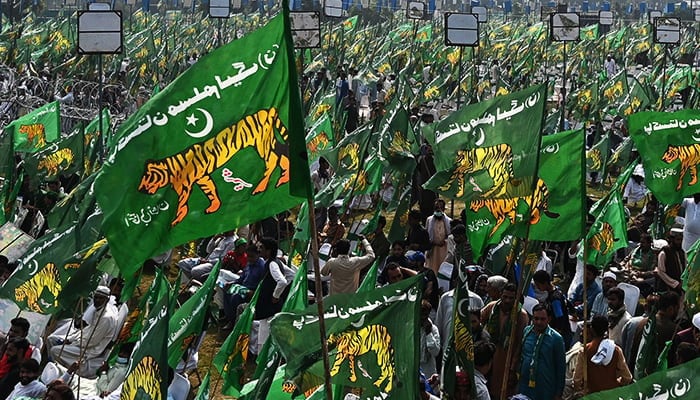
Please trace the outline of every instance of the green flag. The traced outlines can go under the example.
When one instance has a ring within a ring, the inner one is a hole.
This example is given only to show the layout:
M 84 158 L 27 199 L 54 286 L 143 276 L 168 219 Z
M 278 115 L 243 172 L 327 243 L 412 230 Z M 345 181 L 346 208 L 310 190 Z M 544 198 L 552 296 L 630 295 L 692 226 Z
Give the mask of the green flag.
M 87 177 L 75 188 L 64 197 L 54 206 L 46 217 L 48 225 L 51 229 L 55 230 L 66 225 L 73 225 L 82 226 L 87 218 L 95 212 L 97 205 L 94 190 L 94 182 L 96 173 Z
M 193 239 L 207 236 L 262 219 L 293 207 L 310 194 L 310 180 L 303 134 L 302 117 L 288 15 L 286 9 L 265 26 L 206 55 L 150 100 L 120 127 L 110 154 L 96 181 L 98 201 L 105 214 L 104 232 L 110 243 L 111 252 L 120 268 L 128 274 L 138 268 L 145 259 Z
M 656 370 L 658 359 L 658 349 L 655 310 L 653 311 L 647 319 L 647 321 L 644 326 L 642 336 L 639 345 L 639 350 L 636 356 L 635 369 L 633 374 L 635 379 L 639 380 L 649 375 Z
M 167 348 L 168 334 L 168 324 L 171 299 L 167 292 L 158 299 L 153 309 L 148 313 L 147 321 L 134 348 L 126 377 L 122 387 L 120 400 L 163 400 L 167 398 L 168 378 Z
M 668 340 L 670 341 L 666 341 L 663 349 L 659 355 L 657 362 L 657 367 L 656 371 L 666 371 L 668 368 L 668 353 L 670 350 L 673 341 Z
M 594 40 L 598 38 L 598 24 L 594 24 L 589 26 L 580 28 L 580 39 L 583 40 Z
M 356 15 L 347 19 L 342 22 L 343 29 L 347 32 L 353 30 L 357 26 L 358 16 Z
M 306 145 L 309 159 L 307 160 L 311 163 L 319 158 L 319 157 L 324 151 L 334 147 L 335 143 L 331 120 L 328 114 L 324 113 L 321 118 L 319 118 L 309 130 L 309 132 L 306 137 Z
M 586 166 L 588 172 L 597 172 L 603 177 L 605 173 L 605 169 L 609 155 L 610 139 L 609 135 L 605 134 L 593 147 L 586 151 Z
M 562 132 L 552 135 L 543 136 L 539 164 L 539 176 L 546 185 L 549 192 L 547 203 L 548 213 L 541 210 L 531 210 L 531 225 L 530 238 L 540 240 L 578 240 L 583 236 L 586 215 L 585 196 L 584 132 L 580 130 Z M 567 164 L 562 164 L 561 160 L 567 160 Z M 549 215 L 557 215 L 554 219 Z
M 22 152 L 34 152 L 46 146 L 47 143 L 55 141 L 60 135 L 60 113 L 58 100 L 38 108 L 10 123 L 5 129 L 11 132 L 14 136 L 14 141 L 15 151 Z
M 11 195 L 14 185 L 18 178 L 16 172 L 16 163 L 14 155 L 13 140 L 13 135 L 6 131 L 2 131 L 0 134 L 0 221 L 3 224 L 9 220 L 12 215 L 12 211 L 15 199 Z
M 81 175 L 83 167 L 83 137 L 78 131 L 68 136 L 60 139 L 36 152 L 30 157 L 26 157 L 25 162 L 25 170 L 31 182 L 35 188 L 43 181 L 58 179 L 60 174 L 70 174 L 77 173 Z
M 204 322 L 209 310 L 208 307 L 214 292 L 214 287 L 218 277 L 220 263 L 218 261 L 204 283 L 172 316 L 169 322 L 168 351 L 168 363 L 170 367 L 176 368 L 182 357 L 193 341 L 196 341 L 204 328 Z
M 700 128 L 700 110 L 684 110 L 673 113 L 653 112 L 641 112 L 630 115 L 628 123 L 630 134 L 641 156 L 645 172 L 645 184 L 663 204 L 673 204 L 680 203 L 684 198 L 700 191 L 700 185 L 697 178 L 697 165 L 700 161 L 700 134 L 696 133 Z
M 98 265 L 108 252 L 109 248 L 106 239 L 100 239 L 90 246 L 74 254 L 71 258 L 67 260 L 64 269 L 69 270 L 75 270 L 69 276 L 58 297 L 57 302 L 62 309 L 68 312 L 72 312 L 80 298 L 88 297 L 90 293 L 94 291 L 99 284 L 103 274 L 98 273 Z
M 453 323 L 443 357 L 446 366 L 443 379 L 446 391 L 445 395 L 447 400 L 455 398 L 456 384 L 456 371 L 455 367 L 459 367 L 463 371 L 465 371 L 470 380 L 470 387 L 472 396 L 476 398 L 476 387 L 474 381 L 474 342 L 471 330 L 471 320 L 469 306 L 468 275 L 466 269 L 466 265 L 460 263 L 459 267 L 459 282 L 454 292 Z
M 599 99 L 598 107 L 604 112 L 612 114 L 617 114 L 618 107 L 617 106 L 628 96 L 629 92 L 627 78 L 627 72 L 624 68 L 601 86 L 601 91 L 602 95 Z
M 432 24 L 427 24 L 417 30 L 415 40 L 417 42 L 430 42 L 432 39 Z
M 380 261 L 379 259 L 375 259 L 375 260 L 362 281 L 357 290 L 357 293 L 364 293 L 371 292 L 376 289 L 377 284 L 377 280 Z
M 478 198 L 487 199 L 497 197 L 507 197 L 506 189 L 510 185 L 517 188 L 523 179 L 529 177 L 531 181 L 536 169 L 541 129 L 546 98 L 546 85 L 538 85 L 525 90 L 467 106 L 435 124 L 424 129 L 423 134 L 432 145 L 435 156 L 435 167 L 438 172 L 423 186 L 428 189 L 438 191 L 449 197 L 461 198 L 467 201 Z
M 198 390 L 194 400 L 209 400 L 211 395 L 210 390 L 210 374 L 208 371 L 207 373 L 200 383 Z
M 422 277 L 418 276 L 366 293 L 341 294 L 328 297 L 324 302 L 326 330 L 328 337 L 329 356 L 331 360 L 330 378 L 334 384 L 362 388 L 362 399 L 414 399 L 418 397 L 417 388 L 418 354 L 415 350 L 419 345 L 419 313 Z M 287 360 L 286 373 L 302 392 L 319 385 L 324 375 L 320 340 L 318 336 L 318 320 L 316 307 L 312 306 L 301 312 L 280 313 L 271 321 L 271 336 Z
M 84 152 L 83 166 L 85 175 L 89 175 L 94 173 L 100 168 L 101 158 L 104 152 L 103 145 L 104 139 L 108 134 L 111 122 L 110 117 L 109 110 L 105 108 L 102 113 L 102 127 L 100 127 L 100 122 L 99 115 L 94 118 L 83 130 Z M 115 137 L 109 136 L 110 141 Z
M 687 253 L 687 257 L 688 261 L 687 266 L 684 270 L 681 277 L 682 281 L 682 288 L 686 291 L 685 296 L 685 303 L 691 316 L 700 311 L 700 257 L 698 257 L 700 246 L 700 241 L 696 241 Z
M 650 400 L 655 399 L 671 399 L 692 400 L 697 398 L 697 391 L 700 386 L 700 375 L 696 374 L 700 366 L 700 359 L 696 359 L 667 370 L 654 373 L 631 384 L 619 388 L 587 395 L 583 400 L 638 399 Z
M 411 187 L 407 187 L 400 195 L 399 200 L 389 232 L 387 237 L 390 243 L 393 243 L 398 240 L 405 240 L 408 227 L 408 215 L 410 211 L 411 203 Z
M 51 314 L 59 311 L 58 297 L 66 284 L 81 266 L 81 262 L 89 257 L 88 253 L 95 250 L 84 249 L 86 242 L 91 245 L 97 241 L 98 232 L 89 235 L 81 231 L 80 227 L 68 226 L 63 229 L 46 235 L 33 243 L 19 260 L 17 268 L 7 281 L 0 288 L 0 297 L 12 300 L 18 305 L 20 309 L 45 314 Z
M 227 338 L 214 358 L 213 363 L 221 375 L 224 382 L 222 393 L 232 396 L 239 396 L 243 383 L 245 368 L 249 353 L 250 335 L 256 305 L 260 290 L 260 285 L 255 292 L 244 312 L 240 316 L 234 328 Z
M 599 211 L 595 214 L 596 218 L 586 237 L 588 249 L 588 258 L 587 262 L 596 266 L 597 268 L 602 269 L 610 262 L 616 250 L 627 247 L 627 234 L 626 219 L 620 192 L 618 191 L 612 191 L 608 197 L 606 202 L 602 205 Z
M 141 298 L 136 308 L 130 311 L 124 324 L 121 329 L 116 341 L 118 343 L 129 343 L 137 341 L 140 333 L 143 329 L 150 311 L 155 307 L 157 301 L 161 298 L 168 292 L 169 286 L 165 277 L 161 269 L 157 269 L 156 274 L 147 292 Z

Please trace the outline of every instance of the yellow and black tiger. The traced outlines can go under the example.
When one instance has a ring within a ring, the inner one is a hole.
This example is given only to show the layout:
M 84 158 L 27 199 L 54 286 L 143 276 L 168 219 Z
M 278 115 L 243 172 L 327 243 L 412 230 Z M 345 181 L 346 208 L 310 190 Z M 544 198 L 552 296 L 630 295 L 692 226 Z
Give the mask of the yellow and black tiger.
M 459 150 L 455 162 L 455 170 L 447 183 L 438 189 L 444 191 L 449 190 L 453 182 L 457 181 L 458 187 L 456 197 L 461 197 L 464 193 L 465 174 L 470 174 L 482 170 L 486 170 L 493 181 L 493 186 L 481 195 L 485 197 L 501 196 L 505 194 L 508 181 L 513 177 L 513 156 L 511 146 L 505 143 L 493 146 L 463 150 Z
M 32 147 L 39 148 L 45 146 L 46 144 L 45 128 L 44 124 L 38 123 L 36 124 L 20 125 L 18 132 L 27 136 L 27 141 L 34 146 Z M 34 142 L 36 138 L 36 144 Z
M 228 367 L 231 363 L 230 361 L 240 355 L 242 361 L 239 365 L 243 368 L 246 363 L 248 355 L 250 338 L 248 334 L 242 333 L 244 334 L 239 335 L 233 350 L 232 350 L 224 367 L 224 371 L 228 371 Z
M 377 380 L 373 382 L 373 385 L 387 393 L 391 392 L 395 375 L 395 364 L 394 351 L 391 341 L 391 337 L 386 327 L 381 325 L 368 325 L 356 331 L 349 331 L 330 335 L 328 342 L 329 346 L 335 346 L 337 352 L 334 363 L 330 372 L 330 376 L 335 376 L 340 371 L 340 367 L 346 359 L 348 360 L 350 373 L 349 379 L 352 383 L 357 381 L 355 366 L 355 358 L 371 352 L 375 353 L 378 367 L 381 371 L 381 375 Z
M 74 159 L 74 154 L 70 148 L 64 148 L 48 155 L 44 158 L 38 162 L 37 169 L 40 170 L 46 170 L 46 174 L 49 176 L 53 176 L 57 175 L 61 166 L 65 164 L 65 168 L 67 168 L 73 163 Z
M 152 399 L 163 399 L 166 397 L 161 388 L 161 382 L 162 378 L 160 368 L 158 363 L 152 356 L 145 356 L 137 365 L 126 378 L 123 384 L 120 400 L 130 400 L 138 398 L 139 391 L 146 397 Z
M 53 296 L 55 300 L 62 288 L 60 281 L 59 269 L 52 263 L 48 263 L 42 269 L 28 280 L 15 289 L 15 296 L 17 301 L 26 301 L 28 308 L 32 311 L 40 313 L 45 311 L 39 303 L 39 299 L 43 291 L 48 290 Z M 54 300 L 54 305 L 57 303 Z
M 359 143 L 349 143 L 338 150 L 337 158 L 339 162 L 346 157 L 350 157 L 350 163 L 346 166 L 343 167 L 348 170 L 357 170 L 359 167 Z
M 346 182 L 343 189 L 346 191 L 353 189 L 353 187 L 356 192 L 360 192 L 365 190 L 369 184 L 366 170 L 363 169 L 358 172 L 352 173 Z
M 315 154 L 322 150 L 327 148 L 330 142 L 328 135 L 325 131 L 323 131 L 313 138 L 307 143 L 307 149 L 311 154 Z
M 600 231 L 594 234 L 589 240 L 589 247 L 597 252 L 602 255 L 606 255 L 612 251 L 614 243 L 621 239 L 614 237 L 614 231 L 612 226 L 608 223 L 604 222 L 601 227 Z
M 524 196 L 505 198 L 479 198 L 470 202 L 470 209 L 476 213 L 485 206 L 497 221 L 491 232 L 491 236 L 495 233 L 507 217 L 513 225 L 516 221 L 518 203 L 521 199 L 528 204 L 530 211 L 530 225 L 536 224 L 541 220 L 541 212 L 551 218 L 557 218 L 560 214 L 549 211 L 548 206 L 548 202 L 549 194 L 548 189 L 544 181 L 538 178 L 534 193 Z
M 454 324 L 454 328 L 455 338 L 454 336 L 455 352 L 458 354 L 465 354 L 473 360 L 474 348 L 474 343 L 472 335 L 469 332 L 470 327 L 469 327 L 459 318 L 456 319 Z
M 694 144 L 677 146 L 669 145 L 662 157 L 662 160 L 667 163 L 670 163 L 678 159 L 681 164 L 681 169 L 676 190 L 679 191 L 682 187 L 684 175 L 690 170 L 691 179 L 688 185 L 691 186 L 697 183 L 697 165 L 700 164 L 700 144 Z
M 276 109 L 271 108 L 259 111 L 240 120 L 235 124 L 224 129 L 215 136 L 201 143 L 196 143 L 179 153 L 161 160 L 150 160 L 146 162 L 145 170 L 138 189 L 143 193 L 154 194 L 161 188 L 171 185 L 179 197 L 176 217 L 170 225 L 175 226 L 185 218 L 189 211 L 187 203 L 194 185 L 199 186 L 210 201 L 210 206 L 204 211 L 208 214 L 216 212 L 220 207 L 221 203 L 215 184 L 210 175 L 225 164 L 237 153 L 244 148 L 253 147 L 265 163 L 264 175 L 253 191 L 253 196 L 267 190 L 270 178 L 278 165 L 282 169 L 276 187 L 289 182 L 289 172 L 288 145 L 277 140 L 275 130 L 279 131 L 281 137 L 285 142 L 288 136 L 286 128 L 283 124 Z
M 587 163 L 589 167 L 589 170 L 593 171 L 597 171 L 601 169 L 603 161 L 602 159 L 602 155 L 599 149 L 591 149 L 586 152 L 586 157 Z

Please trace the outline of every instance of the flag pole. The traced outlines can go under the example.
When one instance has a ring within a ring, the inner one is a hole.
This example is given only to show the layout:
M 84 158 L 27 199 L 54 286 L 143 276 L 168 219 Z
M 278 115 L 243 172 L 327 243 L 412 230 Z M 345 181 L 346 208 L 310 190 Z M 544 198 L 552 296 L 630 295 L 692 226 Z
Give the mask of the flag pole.
M 308 204 L 309 216 L 308 220 L 311 236 L 311 252 L 314 268 L 315 294 L 315 300 L 318 311 L 320 340 L 324 367 L 324 377 L 326 397 L 327 400 L 332 400 L 333 396 L 330 378 L 330 366 L 328 352 L 328 344 L 326 338 L 325 320 L 324 315 L 323 296 L 319 260 L 319 250 L 317 234 L 317 230 L 315 222 L 314 200 L 311 192 L 307 200 Z
M 587 258 L 589 250 L 588 246 L 588 242 L 584 236 L 583 245 L 583 316 L 583 352 L 585 356 L 586 345 L 588 341 L 588 334 L 586 324 L 586 317 L 588 313 L 589 304 L 588 303 L 587 296 L 588 286 L 586 276 L 586 266 Z M 587 393 L 588 376 L 587 367 L 587 362 L 586 357 L 584 357 L 583 374 L 583 387 L 584 393 Z

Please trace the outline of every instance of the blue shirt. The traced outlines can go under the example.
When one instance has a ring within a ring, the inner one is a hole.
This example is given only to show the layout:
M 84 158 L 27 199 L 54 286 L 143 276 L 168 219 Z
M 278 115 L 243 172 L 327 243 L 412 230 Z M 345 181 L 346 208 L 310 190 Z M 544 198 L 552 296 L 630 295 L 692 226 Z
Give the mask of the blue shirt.
M 564 342 L 561 335 L 548 326 L 544 333 L 538 355 L 534 354 L 538 336 L 531 325 L 525 328 L 521 356 L 520 378 L 518 386 L 518 392 L 536 400 L 551 400 L 557 395 L 562 396 L 565 385 L 565 378 L 566 368 Z M 535 388 L 529 387 L 530 375 L 530 369 L 533 357 L 537 357 L 537 368 L 534 379 L 535 383 Z
M 249 260 L 247 265 L 241 274 L 238 283 L 247 288 L 251 290 L 255 290 L 260 282 L 264 276 L 265 270 L 265 261 L 260 256 L 255 260 Z
M 590 315 L 592 306 L 598 294 L 602 292 L 602 290 L 598 283 L 594 281 L 588 285 L 587 289 L 586 294 L 588 305 L 588 311 Z M 580 304 L 576 307 L 580 317 L 583 313 L 583 281 L 577 285 L 573 294 L 569 299 L 571 303 L 576 304 Z

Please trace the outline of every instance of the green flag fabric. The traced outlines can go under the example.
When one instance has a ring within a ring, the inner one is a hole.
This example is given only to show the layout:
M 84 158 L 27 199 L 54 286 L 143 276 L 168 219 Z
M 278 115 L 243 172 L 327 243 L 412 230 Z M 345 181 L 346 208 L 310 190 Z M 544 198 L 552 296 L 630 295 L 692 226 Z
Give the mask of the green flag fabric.
M 357 293 L 364 293 L 373 291 L 376 287 L 380 261 L 379 259 L 376 259 L 371 266 L 357 290 Z
M 647 321 L 644 326 L 639 346 L 639 350 L 636 356 L 635 369 L 633 373 L 634 378 L 638 380 L 647 376 L 656 371 L 658 359 L 658 344 L 657 337 L 658 333 L 656 327 L 655 309 L 654 312 L 650 313 L 651 317 L 647 318 Z
M 207 236 L 262 219 L 293 207 L 310 194 L 310 182 L 302 124 L 302 117 L 288 15 L 286 9 L 261 28 L 206 55 L 151 99 L 120 127 L 109 156 L 96 181 L 98 201 L 105 214 L 104 233 L 109 241 L 112 254 L 120 268 L 128 274 L 138 268 L 145 259 L 193 239 Z
M 467 201 L 478 198 L 487 199 L 497 197 L 506 197 L 508 185 L 519 186 L 521 180 L 527 177 L 531 180 L 536 170 L 541 129 L 546 98 L 546 85 L 537 85 L 525 90 L 467 106 L 435 124 L 424 129 L 423 133 L 432 145 L 435 156 L 435 167 L 438 172 L 424 185 L 425 188 L 438 191 L 449 197 L 461 198 Z M 426 131 L 433 128 L 432 134 Z
M 62 138 L 34 153 L 32 156 L 25 159 L 25 170 L 34 188 L 43 181 L 58 179 L 60 174 L 64 174 L 69 175 L 75 173 L 82 175 L 83 165 L 83 136 L 78 131 L 69 136 Z
M 469 306 L 468 275 L 466 269 L 466 265 L 460 262 L 459 269 L 459 281 L 454 293 L 453 323 L 443 357 L 445 365 L 443 379 L 445 390 L 444 395 L 446 399 L 454 399 L 456 388 L 456 366 L 465 371 L 470 380 L 469 385 L 472 396 L 476 398 L 476 387 L 474 381 L 474 342 L 471 330 L 471 323 Z
M 588 249 L 588 258 L 587 263 L 593 264 L 599 269 L 603 269 L 610 261 L 614 255 L 616 250 L 627 247 L 627 229 L 623 203 L 620 192 L 616 190 L 610 193 L 606 201 L 595 214 L 596 218 L 586 237 Z
M 19 259 L 17 268 L 7 281 L 0 287 L 0 297 L 12 300 L 23 310 L 31 311 L 44 314 L 51 314 L 59 311 L 58 297 L 68 281 L 81 267 L 81 263 L 88 258 L 93 250 L 92 244 L 97 241 L 98 232 L 89 235 L 81 233 L 80 227 L 72 226 L 66 226 L 65 228 L 43 236 L 29 247 L 24 255 Z
M 214 292 L 214 287 L 217 281 L 220 265 L 218 261 L 204 283 L 178 310 L 174 312 L 169 322 L 168 353 L 168 363 L 170 367 L 176 368 L 188 348 L 199 336 L 204 328 L 204 322 L 209 310 L 209 305 Z
M 11 218 L 11 211 L 14 206 L 14 200 L 11 195 L 14 184 L 18 178 L 16 172 L 13 142 L 13 135 L 6 131 L 0 132 L 0 222 L 3 224 Z
M 12 122 L 5 128 L 14 135 L 14 141 L 15 151 L 22 152 L 35 152 L 44 147 L 49 143 L 57 140 L 60 135 L 60 107 L 58 101 L 56 101 L 36 109 Z
M 319 157 L 324 151 L 333 147 L 335 143 L 331 120 L 328 114 L 324 113 L 322 117 L 318 119 L 310 129 L 306 137 L 306 144 L 308 155 L 308 161 L 311 163 L 319 158 Z
M 538 174 L 547 187 L 549 194 L 546 207 L 549 211 L 549 215 L 541 210 L 531 210 L 531 228 L 530 239 L 558 241 L 563 240 L 578 240 L 584 235 L 586 210 L 585 205 L 585 158 L 584 133 L 581 129 L 544 136 L 542 140 Z M 539 212 L 539 221 L 534 223 L 533 216 Z M 560 161 L 567 160 L 565 164 Z
M 586 166 L 588 172 L 598 172 L 602 176 L 604 176 L 609 154 L 610 143 L 610 139 L 608 135 L 605 135 L 595 144 L 588 150 L 586 152 Z
M 210 373 L 208 372 L 202 380 L 200 384 L 196 394 L 194 400 L 209 400 L 211 396 L 210 385 Z
M 167 352 L 168 324 L 171 299 L 166 291 L 157 301 L 155 305 L 148 314 L 147 320 L 132 353 L 127 375 L 122 387 L 120 400 L 163 400 L 167 398 L 168 378 Z
M 102 114 L 102 125 L 100 128 L 100 122 L 99 115 L 94 118 L 83 130 L 84 152 L 83 169 L 86 176 L 94 173 L 101 167 L 101 160 L 104 150 L 104 139 L 108 134 L 111 121 L 108 109 L 103 109 Z M 113 135 L 108 137 L 113 140 Z
M 696 359 L 665 371 L 657 372 L 650 375 L 631 384 L 618 388 L 587 395 L 583 400 L 594 400 L 627 399 L 634 400 L 671 399 L 692 400 L 697 398 L 698 388 L 700 388 L 700 375 L 696 373 L 700 367 L 700 359 Z
M 249 354 L 250 334 L 256 305 L 260 290 L 259 286 L 244 311 L 240 316 L 234 328 L 222 345 L 219 351 L 214 358 L 213 363 L 221 375 L 224 383 L 222 393 L 232 396 L 239 396 L 242 388 L 246 362 Z
M 103 274 L 98 272 L 98 265 L 108 252 L 109 248 L 106 239 L 100 239 L 90 246 L 76 253 L 65 262 L 64 270 L 74 270 L 67 278 L 57 299 L 59 306 L 66 311 L 71 312 L 75 309 L 74 305 L 78 302 L 81 297 L 88 297 L 96 288 L 99 284 Z
M 417 388 L 418 354 L 415 350 L 419 345 L 419 326 L 418 322 L 422 277 L 418 276 L 366 293 L 344 294 L 330 296 L 324 300 L 325 311 L 324 315 L 328 337 L 329 354 L 332 366 L 330 372 L 332 383 L 339 385 L 363 388 L 361 399 L 414 399 L 418 397 Z M 302 392 L 319 385 L 324 374 L 321 358 L 321 344 L 318 335 L 318 320 L 316 307 L 312 306 L 301 312 L 279 313 L 271 321 L 271 336 L 287 360 L 286 374 Z
M 697 166 L 700 162 L 700 136 L 697 132 L 700 128 L 700 110 L 684 110 L 672 113 L 654 112 L 641 112 L 630 115 L 628 123 L 630 134 L 641 156 L 645 172 L 645 184 L 663 204 L 673 204 L 680 203 L 682 199 L 700 191 L 700 184 L 697 177 Z

